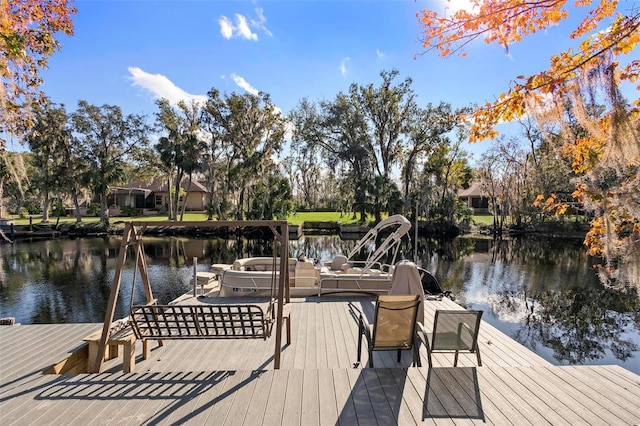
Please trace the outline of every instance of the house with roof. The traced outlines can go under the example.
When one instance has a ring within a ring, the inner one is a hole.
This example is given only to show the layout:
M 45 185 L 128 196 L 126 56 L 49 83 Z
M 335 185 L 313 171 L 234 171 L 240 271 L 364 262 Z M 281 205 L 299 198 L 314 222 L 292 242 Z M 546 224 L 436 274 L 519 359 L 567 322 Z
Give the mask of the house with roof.
M 489 213 L 489 197 L 488 193 L 479 182 L 473 181 L 467 189 L 462 189 L 458 191 L 458 198 L 466 203 L 471 208 L 472 208 L 475 214 L 484 214 Z
M 109 213 L 110 216 L 119 216 L 123 207 L 131 207 L 139 210 L 142 215 L 162 213 L 166 212 L 169 204 L 169 188 L 166 180 L 155 178 L 152 182 L 140 181 L 132 181 L 122 185 L 110 186 L 110 193 L 108 197 Z M 180 206 L 185 201 L 183 197 L 186 197 L 186 211 L 203 211 L 208 201 L 209 193 L 205 185 L 196 180 L 189 181 L 187 176 L 181 181 L 180 202 Z

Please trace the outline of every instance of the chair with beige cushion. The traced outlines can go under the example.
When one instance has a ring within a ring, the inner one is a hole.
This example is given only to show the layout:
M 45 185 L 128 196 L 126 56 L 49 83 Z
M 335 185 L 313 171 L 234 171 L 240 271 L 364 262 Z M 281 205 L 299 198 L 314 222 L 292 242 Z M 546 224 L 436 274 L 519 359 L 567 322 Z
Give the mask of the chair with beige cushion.
M 359 332 L 357 362 L 361 363 L 362 337 L 366 338 L 368 346 L 369 358 L 369 367 L 373 367 L 373 351 L 397 350 L 397 361 L 400 362 L 402 350 L 412 350 L 413 356 L 413 365 L 421 366 L 417 343 L 416 324 L 417 313 L 420 302 L 418 295 L 379 295 L 376 301 L 374 323 L 370 324 L 365 316 L 361 313 L 359 317 Z
M 336 255 L 332 261 L 327 264 L 329 267 L 331 271 L 342 271 L 343 267 L 343 265 L 348 264 L 348 260 L 346 256 L 342 255 Z

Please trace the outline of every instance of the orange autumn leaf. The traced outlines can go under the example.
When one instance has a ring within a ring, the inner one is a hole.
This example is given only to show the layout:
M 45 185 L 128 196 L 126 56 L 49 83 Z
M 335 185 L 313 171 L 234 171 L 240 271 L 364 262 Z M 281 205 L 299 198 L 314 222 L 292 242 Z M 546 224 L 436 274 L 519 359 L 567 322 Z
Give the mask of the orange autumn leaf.
M 640 8 L 620 8 L 629 15 L 618 14 L 614 18 L 618 5 L 618 0 L 602 0 L 595 2 L 588 0 L 576 0 L 573 5 L 577 8 L 590 8 L 571 35 L 574 39 L 598 30 L 600 25 L 613 17 L 613 23 L 593 35 L 582 40 L 579 51 L 575 52 L 571 50 L 554 55 L 551 59 L 551 67 L 527 78 L 519 76 L 525 82 L 514 84 L 493 102 L 477 109 L 471 128 L 470 142 L 496 138 L 495 125 L 501 122 L 516 120 L 524 114 L 527 102 L 537 93 L 567 95 L 579 89 L 574 80 L 584 73 L 601 65 L 608 55 L 625 55 L 631 53 L 640 40 Z M 439 56 L 466 55 L 466 48 L 471 42 L 480 39 L 506 47 L 535 32 L 558 24 L 569 17 L 568 1 L 544 0 L 525 2 L 510 0 L 500 0 L 489 2 L 478 0 L 469 0 L 475 6 L 472 13 L 462 9 L 453 14 L 439 14 L 430 10 L 423 10 L 417 13 L 419 24 L 423 30 L 422 45 L 426 51 L 436 50 Z M 623 81 L 635 82 L 639 80 L 640 72 L 638 60 L 632 60 L 621 72 L 619 78 Z M 639 104 L 638 100 L 632 100 L 635 105 Z
M 47 67 L 48 59 L 52 54 L 61 49 L 60 42 L 54 37 L 58 33 L 73 35 L 73 26 L 71 17 L 76 11 L 72 0 L 0 0 L 0 75 L 2 82 L 0 89 L 0 150 L 5 146 L 3 135 L 30 126 L 30 103 L 42 101 L 42 94 L 39 89 L 42 82 L 39 73 Z

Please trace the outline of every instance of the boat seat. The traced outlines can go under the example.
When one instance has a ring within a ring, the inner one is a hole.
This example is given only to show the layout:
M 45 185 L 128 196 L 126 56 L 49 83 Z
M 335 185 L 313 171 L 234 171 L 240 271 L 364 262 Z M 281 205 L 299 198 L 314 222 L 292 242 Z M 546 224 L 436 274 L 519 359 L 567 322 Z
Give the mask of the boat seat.
M 256 271 L 260 272 L 265 271 L 272 271 L 273 267 L 273 257 L 254 257 L 252 258 L 244 258 L 235 260 L 231 267 L 232 270 L 239 271 Z M 293 258 L 289 258 L 289 269 L 290 273 L 294 272 L 296 266 L 297 260 Z M 279 265 L 279 258 L 278 260 L 275 265 Z
M 315 287 L 317 284 L 320 277 L 320 272 L 314 265 L 313 261 L 298 261 L 295 268 L 294 285 L 296 287 Z
M 341 271 L 348 260 L 346 256 L 342 255 L 336 255 L 332 261 L 329 266 L 332 271 Z

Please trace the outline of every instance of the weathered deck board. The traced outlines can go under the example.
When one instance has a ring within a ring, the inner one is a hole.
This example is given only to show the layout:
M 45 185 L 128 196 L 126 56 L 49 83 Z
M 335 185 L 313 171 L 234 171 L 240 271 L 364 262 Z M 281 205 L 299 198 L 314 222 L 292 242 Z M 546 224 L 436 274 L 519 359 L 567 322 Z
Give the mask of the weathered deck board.
M 465 412 L 465 408 L 456 390 L 445 380 L 449 378 L 443 374 L 437 374 L 440 370 L 432 369 L 430 374 L 427 375 L 427 389 L 424 400 L 425 414 L 430 417 L 439 418 L 443 418 L 450 417 L 456 419 L 466 419 L 474 423 L 477 418 L 482 418 L 474 411 Z
M 535 382 L 538 387 L 548 389 L 555 395 L 559 395 L 561 390 L 564 392 L 564 397 L 559 403 L 571 409 L 580 419 L 576 420 L 577 423 L 582 423 L 591 420 L 604 422 L 604 418 L 611 418 L 611 414 L 615 415 L 615 413 L 603 413 L 599 406 L 591 405 L 588 399 L 584 397 L 585 390 L 583 385 L 577 388 L 570 383 L 562 381 L 559 377 L 552 375 L 546 375 L 543 382 L 535 370 L 528 370 L 522 369 L 529 379 L 529 383 Z
M 581 424 L 587 422 L 589 418 L 593 418 L 589 411 L 579 406 L 570 395 L 572 389 L 569 385 L 563 388 L 562 397 L 558 392 L 560 388 L 554 387 L 551 383 L 551 378 L 546 376 L 544 381 L 540 380 L 540 375 L 535 371 L 524 368 L 518 371 L 524 374 L 515 379 L 532 394 L 530 402 L 534 397 L 536 402 L 539 402 L 552 409 L 552 411 L 557 411 L 564 423 L 571 424 Z M 552 420 L 556 424 L 560 421 Z
M 532 396 L 541 389 L 535 389 L 527 394 L 521 384 L 530 382 L 533 374 L 541 384 L 571 370 L 587 379 L 599 376 L 599 367 L 481 367 L 477 368 L 434 368 L 430 370 L 414 368 L 386 369 L 273 370 L 265 372 L 251 371 L 196 373 L 144 373 L 65 376 L 62 380 L 51 381 L 52 376 L 42 377 L 34 383 L 29 391 L 12 395 L 11 401 L 23 400 L 33 403 L 29 410 L 9 410 L 8 399 L 2 402 L 2 424 L 84 424 L 88 421 L 94 424 L 192 423 L 197 424 L 407 424 L 430 424 L 499 424 L 519 424 L 548 422 L 552 424 L 634 424 L 640 420 L 640 407 L 619 407 L 615 401 L 604 399 L 591 400 L 587 411 L 575 419 L 575 401 L 566 401 L 567 392 L 573 393 L 575 388 L 559 380 L 536 399 Z M 321 375 L 328 374 L 334 378 L 329 385 L 336 400 L 319 398 Z M 630 383 L 620 376 L 610 385 L 619 394 L 629 390 Z M 518 407 L 521 417 L 506 417 L 499 406 Z M 499 400 L 491 396 L 498 389 L 505 389 Z M 521 387 L 515 392 L 503 388 L 506 381 L 512 389 Z M 323 409 L 323 400 L 336 409 Z M 558 402 L 549 405 L 550 398 Z M 322 423 L 319 412 L 325 416 Z
M 9 326 L 0 327 L 0 376 L 4 385 L 8 385 L 12 381 L 20 378 L 26 374 L 39 374 L 39 372 L 69 356 L 72 351 L 83 345 L 82 338 L 99 328 L 100 324 L 68 324 L 62 325 L 47 324 L 35 326 L 31 325 Z M 16 340 L 20 344 L 10 344 Z
M 260 379 L 256 384 L 243 424 L 246 425 L 250 425 L 255 424 L 256 419 L 263 419 L 268 408 L 268 398 L 271 392 L 272 381 L 274 376 L 272 369 L 261 373 Z
M 328 305 L 323 304 L 319 304 L 318 309 L 321 321 L 316 324 L 318 331 L 319 336 L 316 339 L 316 347 L 325 349 L 322 351 L 317 351 L 316 355 L 317 359 L 317 365 L 319 369 L 324 369 L 329 368 L 329 360 L 335 360 L 337 357 L 335 341 L 331 333 L 332 327 L 332 317 Z M 326 356 L 323 356 L 322 353 L 326 353 Z
M 336 338 L 339 342 L 339 346 L 342 351 L 341 356 L 341 361 L 339 365 L 343 368 L 350 367 L 355 360 L 355 352 L 349 353 L 349 348 L 353 348 L 355 342 L 352 331 L 353 327 L 357 329 L 357 325 L 352 322 L 350 316 L 346 316 L 349 312 L 349 307 L 345 304 L 335 304 L 334 318 L 336 333 Z
M 302 409 L 303 386 L 304 370 L 300 369 L 294 369 L 289 371 L 288 379 L 285 393 L 281 395 L 284 399 L 283 415 L 282 418 L 281 425 L 288 425 L 300 424 Z
M 291 365 L 295 368 L 303 368 L 306 354 L 306 346 L 308 334 L 307 330 L 308 318 L 308 309 L 304 309 L 306 314 L 302 315 L 300 307 L 295 305 L 294 310 L 299 311 L 295 321 L 295 326 L 292 322 L 292 330 L 293 340 L 292 345 L 294 349 L 293 351 L 293 362 L 288 360 L 289 365 Z
M 0 424 L 70 424 L 217 424 L 229 425 L 278 424 L 314 425 L 337 424 L 452 424 L 522 425 L 527 424 L 640 424 L 640 377 L 617 366 L 555 367 L 485 323 L 481 327 L 482 367 L 475 368 L 475 355 L 461 355 L 459 368 L 452 368 L 452 354 L 436 354 L 433 368 L 427 368 L 425 348 L 421 349 L 423 368 L 411 368 L 411 353 L 405 352 L 399 364 L 393 351 L 374 354 L 375 369 L 354 368 L 358 333 L 356 321 L 349 312 L 349 301 L 371 319 L 373 315 L 373 298 L 317 298 L 294 300 L 292 314 L 292 344 L 287 346 L 283 340 L 282 369 L 272 371 L 275 340 L 204 340 L 168 341 L 158 349 L 154 343 L 151 358 L 143 361 L 138 354 L 136 373 L 121 373 L 121 358 L 104 363 L 109 374 L 46 376 L 39 373 L 80 345 L 81 338 L 98 328 L 100 324 L 23 326 L 0 329 Z M 436 309 L 450 309 L 451 301 L 427 303 L 426 310 L 427 325 Z M 17 363 L 22 342 L 30 349 L 30 356 Z M 368 360 L 365 349 L 362 362 L 365 367 Z
M 392 412 L 396 418 L 396 423 L 406 425 L 417 424 L 416 420 L 413 415 L 403 396 L 403 389 L 397 387 L 395 380 L 389 370 L 385 369 L 377 369 L 378 379 L 381 386 L 381 391 L 386 397 L 389 404 L 392 408 Z
M 625 386 L 626 392 L 620 393 L 618 386 L 612 386 L 609 379 L 603 378 L 599 373 L 601 369 L 596 370 L 598 374 L 586 376 L 581 373 L 581 370 L 570 367 L 553 370 L 557 378 L 561 379 L 568 385 L 578 390 L 586 399 L 584 403 L 589 405 L 590 410 L 598 410 L 598 406 L 593 406 L 591 401 L 596 400 L 605 402 L 609 404 L 618 406 L 621 410 L 617 410 L 610 414 L 619 418 L 623 421 L 633 425 L 633 418 L 626 415 L 637 405 L 639 398 L 635 393 L 639 390 L 637 386 Z M 616 370 L 622 370 L 617 367 Z
M 426 384 L 425 377 L 416 369 L 411 369 L 405 372 L 399 369 L 394 369 L 394 377 L 399 387 L 404 389 L 409 393 L 417 395 L 417 400 L 411 406 L 416 410 L 416 414 L 421 420 L 430 419 L 434 424 L 447 425 L 455 424 L 448 414 L 444 416 L 445 410 L 443 405 L 438 397 L 429 399 L 430 390 L 426 388 Z M 435 416 L 434 413 L 441 413 Z
M 347 369 L 346 371 L 350 386 L 353 402 L 358 424 L 377 424 L 373 406 L 366 389 L 364 382 L 361 378 L 361 374 L 362 370 L 358 369 Z
M 181 383 L 175 391 L 175 399 L 163 407 L 163 411 L 158 416 L 158 424 L 163 425 L 174 424 L 186 421 L 199 403 L 205 392 L 200 393 L 196 392 L 191 392 L 187 383 Z M 189 377 L 196 383 L 203 383 L 206 377 L 210 375 L 210 372 L 198 372 Z
M 319 324 L 317 321 L 316 316 L 318 305 L 314 303 L 309 303 L 306 316 L 305 314 L 304 341 L 304 356 L 299 358 L 301 359 L 295 365 L 317 365 L 316 336 L 322 334 L 322 330 L 319 329 Z
M 463 387 L 466 391 L 474 394 L 474 397 L 483 413 L 487 413 L 491 420 L 487 423 L 499 425 L 507 425 L 511 424 L 518 425 L 525 425 L 530 424 L 527 419 L 523 417 L 519 410 L 502 397 L 500 391 L 496 389 L 493 382 L 489 382 L 480 389 L 478 385 L 478 375 L 476 369 L 472 367 L 463 367 L 455 370 L 447 369 L 447 372 L 455 376 L 459 386 Z
M 320 425 L 320 408 L 319 385 L 319 377 L 318 370 L 313 370 L 303 370 L 303 377 L 304 375 L 302 394 L 301 420 L 304 425 Z
M 378 424 L 397 424 L 397 415 L 395 415 L 385 393 L 381 390 L 383 389 L 375 369 L 363 369 L 360 376 L 366 388 L 371 404 L 374 409 L 374 413 Z
M 640 389 L 636 386 L 632 386 L 640 384 L 640 376 L 636 375 L 630 371 L 623 368 L 616 368 L 616 366 L 603 366 L 603 368 L 597 370 L 600 374 L 602 380 L 606 383 L 611 374 L 614 374 L 622 379 L 627 380 L 630 385 L 630 393 L 636 397 L 636 398 L 640 398 Z
M 259 380 L 255 380 L 255 376 L 259 373 L 255 372 L 246 371 L 242 378 L 244 384 L 234 393 L 232 402 L 228 408 L 224 417 L 220 416 L 219 419 L 225 424 L 236 426 L 244 424 L 245 417 L 248 410 L 251 399 L 255 389 L 256 384 Z
M 200 425 L 205 424 L 209 421 L 219 420 L 214 418 L 209 420 L 211 410 L 219 401 L 224 399 L 230 395 L 229 390 L 229 381 L 237 381 L 238 372 L 234 372 L 224 371 L 213 379 L 211 383 L 206 379 L 202 384 L 202 395 L 197 401 L 190 413 L 174 420 L 171 424 L 187 424 Z
M 401 369 L 389 369 L 385 375 L 389 377 L 389 381 L 390 385 L 395 384 L 398 393 L 397 398 L 401 398 L 409 411 L 411 417 L 407 420 L 407 424 L 436 424 L 432 419 L 424 420 L 422 415 L 423 399 L 423 392 L 421 388 L 415 388 L 410 378 L 415 373 L 419 374 L 419 371 L 404 371 Z M 393 392 L 393 387 L 388 391 Z
M 319 424 L 323 425 L 330 424 L 330 421 L 338 418 L 336 394 L 334 388 L 334 387 L 332 370 L 318 371 L 318 387 L 319 419 Z
M 350 384 L 346 369 L 339 369 L 337 370 L 332 370 L 333 380 L 335 388 L 334 392 L 336 397 L 336 402 L 338 418 L 338 423 L 341 425 L 353 425 L 358 423 L 355 405 L 351 390 L 352 388 Z
M 289 370 L 279 370 L 274 372 L 274 378 L 271 385 L 269 396 L 267 403 L 267 409 L 262 420 L 262 425 L 279 425 L 282 423 L 287 385 Z M 256 417 L 254 424 L 258 423 L 258 419 Z

